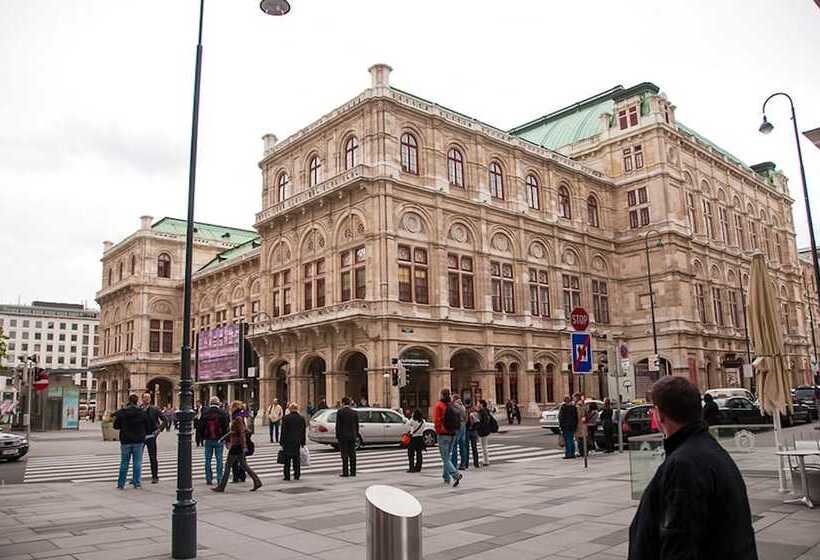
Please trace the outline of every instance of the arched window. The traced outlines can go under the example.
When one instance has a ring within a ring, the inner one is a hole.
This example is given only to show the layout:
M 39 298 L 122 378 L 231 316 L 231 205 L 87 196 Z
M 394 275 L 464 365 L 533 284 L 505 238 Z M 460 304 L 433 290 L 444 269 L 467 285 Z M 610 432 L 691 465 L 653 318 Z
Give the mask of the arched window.
M 346 141 L 345 146 L 345 170 L 350 170 L 358 164 L 358 158 L 357 154 L 359 146 L 357 138 L 353 136 Z
M 285 200 L 288 196 L 289 177 L 287 173 L 285 171 L 279 175 L 277 183 L 277 202 L 281 202 Z
M 123 279 L 124 269 L 124 264 L 125 263 L 121 262 L 118 265 L 118 281 L 120 281 Z
M 313 156 L 309 163 L 309 187 L 317 186 L 321 179 L 321 162 L 318 156 Z
M 157 276 L 161 278 L 171 278 L 171 258 L 167 253 L 163 253 L 158 256 L 157 261 Z
M 529 174 L 526 179 L 527 195 L 527 199 L 529 207 L 536 210 L 540 209 L 540 202 L 539 183 L 537 178 L 535 175 Z
M 595 196 L 590 195 L 587 200 L 587 217 L 588 225 L 596 228 L 600 227 L 598 202 Z
M 113 270 L 111 267 L 108 272 L 108 286 L 111 286 L 113 282 Z
M 559 217 L 567 219 L 572 219 L 571 203 L 569 190 L 565 185 L 561 185 L 558 190 L 558 209 Z
M 130 275 L 134 275 L 135 274 L 136 264 L 136 259 L 135 255 L 131 255 L 130 260 Z
M 490 192 L 492 197 L 501 199 L 505 198 L 502 169 L 498 163 L 492 162 L 489 167 L 489 174 Z
M 415 136 L 410 133 L 404 133 L 401 137 L 401 166 L 403 171 L 413 174 L 418 174 L 418 144 Z
M 457 148 L 451 148 L 448 152 L 448 175 L 450 184 L 455 186 L 464 187 L 464 161 L 462 153 Z

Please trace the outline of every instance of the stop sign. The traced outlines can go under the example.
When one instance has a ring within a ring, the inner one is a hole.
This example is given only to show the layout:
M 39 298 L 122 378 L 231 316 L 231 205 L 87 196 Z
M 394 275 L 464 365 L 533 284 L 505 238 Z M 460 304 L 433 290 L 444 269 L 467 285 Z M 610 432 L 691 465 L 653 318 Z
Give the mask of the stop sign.
M 572 310 L 570 317 L 573 328 L 577 331 L 584 331 L 587 329 L 589 322 L 589 316 L 585 309 L 580 307 L 577 307 Z

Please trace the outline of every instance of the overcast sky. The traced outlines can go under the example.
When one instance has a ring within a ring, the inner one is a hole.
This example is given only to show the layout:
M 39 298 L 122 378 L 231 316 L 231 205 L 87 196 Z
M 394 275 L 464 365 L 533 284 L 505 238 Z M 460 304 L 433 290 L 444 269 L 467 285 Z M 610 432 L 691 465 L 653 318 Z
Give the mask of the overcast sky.
M 378 61 L 393 65 L 392 84 L 502 128 L 511 127 L 619 84 L 654 81 L 677 107 L 677 118 L 750 164 L 771 159 L 790 176 L 799 246 L 809 244 L 796 155 L 785 99 L 772 102 L 767 110 L 776 129 L 769 137 L 758 134 L 761 103 L 768 94 L 783 89 L 795 98 L 801 131 L 820 126 L 820 10 L 812 0 L 561 1 L 499 0 L 292 0 L 292 13 L 275 19 L 259 12 L 257 0 L 206 0 L 206 9 L 196 219 L 213 223 L 250 228 L 260 204 L 261 135 L 270 131 L 283 139 L 369 86 L 368 66 Z M 0 0 L 0 303 L 41 299 L 93 303 L 101 278 L 102 240 L 118 241 L 137 229 L 140 215 L 185 217 L 188 154 L 197 8 L 197 0 Z M 820 152 L 806 140 L 802 141 L 814 214 L 820 222 Z

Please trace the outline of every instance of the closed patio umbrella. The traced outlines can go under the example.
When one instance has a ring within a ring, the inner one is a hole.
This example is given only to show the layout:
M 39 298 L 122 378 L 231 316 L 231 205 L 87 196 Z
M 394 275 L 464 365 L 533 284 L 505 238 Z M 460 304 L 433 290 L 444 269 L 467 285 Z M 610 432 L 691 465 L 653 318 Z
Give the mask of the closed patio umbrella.
M 792 405 L 788 381 L 786 374 L 782 326 L 777 310 L 775 293 L 763 255 L 759 253 L 753 256 L 751 267 L 748 317 L 751 336 L 756 355 L 763 360 L 756 369 L 758 396 L 762 412 L 772 415 L 775 432 L 775 442 L 777 449 L 781 449 L 781 425 L 780 414 L 785 413 Z M 779 473 L 780 490 L 784 491 L 782 458 L 780 458 Z

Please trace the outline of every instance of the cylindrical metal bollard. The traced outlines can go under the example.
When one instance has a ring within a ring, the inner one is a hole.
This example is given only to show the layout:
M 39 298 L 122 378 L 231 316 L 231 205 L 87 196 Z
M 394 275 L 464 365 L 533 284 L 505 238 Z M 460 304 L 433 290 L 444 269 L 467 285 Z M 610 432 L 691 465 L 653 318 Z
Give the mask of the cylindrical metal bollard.
M 422 560 L 422 544 L 421 505 L 415 497 L 400 489 L 384 485 L 373 485 L 366 490 L 367 526 L 367 560 Z

